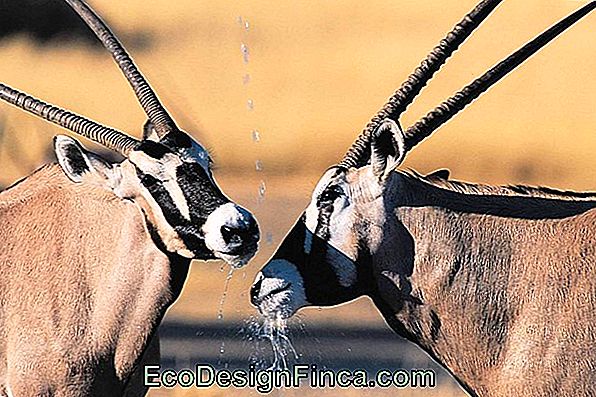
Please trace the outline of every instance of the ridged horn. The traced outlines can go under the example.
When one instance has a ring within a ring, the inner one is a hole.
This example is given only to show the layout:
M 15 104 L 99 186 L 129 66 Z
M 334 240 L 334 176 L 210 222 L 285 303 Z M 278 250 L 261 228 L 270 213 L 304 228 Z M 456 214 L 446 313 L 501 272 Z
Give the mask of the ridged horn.
M 118 130 L 105 126 L 74 113 L 44 102 L 25 93 L 12 88 L 4 84 L 0 83 L 0 99 L 4 100 L 9 103 L 23 110 L 27 111 L 62 127 L 85 137 L 120 153 L 125 156 L 136 146 L 141 142 Z
M 161 103 L 158 97 L 141 73 L 121 43 L 99 16 L 95 12 L 95 11 L 82 0 L 65 0 L 77 13 L 97 36 L 105 47 L 110 53 L 122 71 L 132 88 L 147 116 L 152 123 L 160 139 L 170 132 L 178 130 L 175 123 L 164 107 Z
M 446 100 L 405 131 L 406 150 L 410 150 L 425 138 L 455 115 L 490 87 L 555 38 L 571 26 L 596 8 L 596 1 L 592 1 L 557 23 L 502 61 L 454 95 Z
M 387 117 L 399 123 L 399 117 L 413 101 L 427 83 L 446 61 L 497 6 L 503 0 L 485 0 L 478 3 L 476 7 L 465 16 L 428 55 L 392 96 L 379 112 L 373 117 L 350 148 L 342 160 L 338 165 L 345 168 L 360 167 L 367 163 L 370 153 L 370 140 L 373 133 Z

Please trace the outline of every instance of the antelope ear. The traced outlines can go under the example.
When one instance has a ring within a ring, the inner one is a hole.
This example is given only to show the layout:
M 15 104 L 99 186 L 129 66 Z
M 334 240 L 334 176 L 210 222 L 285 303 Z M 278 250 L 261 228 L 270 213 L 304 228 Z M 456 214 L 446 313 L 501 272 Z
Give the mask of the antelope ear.
M 427 175 L 426 177 L 432 179 L 441 179 L 446 180 L 448 179 L 450 175 L 450 171 L 447 169 L 438 169 Z
M 158 135 L 154 128 L 153 123 L 149 120 L 147 120 L 143 128 L 143 140 L 150 140 L 155 142 L 159 142 L 160 140 Z
M 393 170 L 402 163 L 406 153 L 405 146 L 404 137 L 400 127 L 396 122 L 390 119 L 385 119 L 373 134 L 371 145 L 371 163 L 374 174 L 381 180 L 385 179 L 389 174 Z
M 112 165 L 98 155 L 87 151 L 82 147 L 78 141 L 68 136 L 63 135 L 54 136 L 54 145 L 55 151 L 59 164 L 68 178 L 75 183 L 81 183 L 84 173 L 91 173 L 97 175 L 103 180 L 112 180 L 114 176 Z

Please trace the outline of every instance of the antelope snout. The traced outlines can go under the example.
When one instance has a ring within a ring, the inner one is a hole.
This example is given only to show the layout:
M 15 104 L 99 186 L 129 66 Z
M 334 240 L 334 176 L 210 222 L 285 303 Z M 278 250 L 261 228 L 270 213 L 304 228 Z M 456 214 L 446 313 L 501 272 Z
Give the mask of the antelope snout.
M 260 271 L 257 275 L 255 280 L 253 284 L 250 289 L 250 300 L 252 305 L 256 307 L 258 307 L 261 299 L 260 298 L 260 293 L 262 282 L 264 278 L 263 274 Z
M 209 215 L 203 227 L 203 231 L 205 238 L 205 244 L 216 256 L 236 267 L 244 266 L 255 254 L 257 250 L 260 235 L 258 225 L 255 219 L 249 211 L 233 203 L 226 203 L 218 208 Z
M 251 302 L 259 311 L 263 315 L 269 317 L 274 317 L 279 316 L 283 318 L 287 318 L 291 316 L 300 308 L 308 304 L 304 290 L 302 278 L 295 265 L 285 260 L 273 260 L 266 265 L 257 275 L 250 290 L 250 298 Z

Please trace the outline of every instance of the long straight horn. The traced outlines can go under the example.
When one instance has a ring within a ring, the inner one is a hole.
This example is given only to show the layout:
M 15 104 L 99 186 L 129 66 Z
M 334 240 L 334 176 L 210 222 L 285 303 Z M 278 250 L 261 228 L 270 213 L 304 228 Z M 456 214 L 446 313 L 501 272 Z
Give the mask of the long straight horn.
M 446 100 L 405 131 L 406 151 L 410 149 L 427 137 L 435 130 L 450 119 L 481 94 L 515 68 L 576 22 L 596 8 L 596 1 L 592 1 L 547 30 L 521 48 L 450 98 Z
M 93 31 L 110 53 L 132 87 L 141 105 L 155 129 L 159 137 L 162 138 L 170 132 L 178 130 L 175 123 L 159 100 L 156 94 L 140 72 L 123 46 L 109 28 L 94 11 L 94 10 L 81 0 L 65 0 L 79 15 Z
M 110 128 L 66 110 L 44 102 L 27 94 L 0 83 L 0 99 L 4 100 L 11 104 L 76 133 L 116 151 L 126 156 L 139 142 L 135 139 L 120 131 Z
M 447 60 L 496 7 L 503 0 L 483 0 L 458 23 L 440 42 L 428 55 L 392 96 L 379 112 L 372 118 L 348 151 L 339 165 L 346 168 L 363 166 L 367 162 L 370 152 L 370 137 L 384 119 L 389 118 L 397 122 L 400 116 L 433 76 Z

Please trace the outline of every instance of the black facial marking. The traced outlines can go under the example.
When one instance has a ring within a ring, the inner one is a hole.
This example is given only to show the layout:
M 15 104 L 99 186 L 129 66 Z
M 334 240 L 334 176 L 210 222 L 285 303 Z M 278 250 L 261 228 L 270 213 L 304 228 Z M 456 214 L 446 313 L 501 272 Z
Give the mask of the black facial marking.
M 89 167 L 85 161 L 84 157 L 80 149 L 74 145 L 69 144 L 62 147 L 63 148 L 64 155 L 68 161 L 68 165 L 71 170 L 72 174 L 80 175 L 85 172 L 89 171 Z
M 315 232 L 316 235 L 325 241 L 329 240 L 330 236 L 329 226 L 332 213 L 334 209 L 333 205 L 336 199 L 342 195 L 343 191 L 339 185 L 331 185 L 324 189 L 317 199 L 318 218 L 317 225 Z
M 192 147 L 192 140 L 186 133 L 176 130 L 169 133 L 163 137 L 160 142 L 165 145 L 171 148 L 177 148 L 186 149 Z
M 284 259 L 296 265 L 303 280 L 306 297 L 311 304 L 318 305 L 333 305 L 357 298 L 371 290 L 373 285 L 371 268 L 367 262 L 368 255 L 359 252 L 357 267 L 357 278 L 355 284 L 349 287 L 345 287 L 339 284 L 338 278 L 335 270 L 328 260 L 328 255 L 345 255 L 330 245 L 327 241 L 316 234 L 312 234 L 305 225 L 303 216 L 292 229 L 272 259 Z M 305 253 L 304 244 L 308 235 L 312 240 L 310 253 Z
M 229 202 L 229 201 L 211 180 L 202 166 L 196 163 L 184 163 L 177 168 L 177 182 L 181 188 L 190 210 L 190 216 L 193 223 L 204 223 L 208 216 L 216 209 L 220 206 Z
M 164 216 L 169 225 L 173 228 L 189 250 L 191 250 L 197 259 L 214 259 L 213 253 L 206 247 L 201 229 L 210 214 L 216 209 L 229 201 L 209 177 L 203 167 L 196 163 L 186 162 L 176 168 L 176 181 L 183 193 L 189 208 L 190 221 L 184 217 L 161 180 L 143 172 L 135 166 L 136 173 L 141 183 L 149 192 L 161 209 Z
M 136 172 L 140 181 L 159 205 L 168 223 L 173 226 L 185 224 L 187 222 L 175 204 L 169 193 L 161 181 L 150 175 L 145 173 L 135 166 Z
M 141 142 L 135 150 L 141 151 L 151 157 L 156 159 L 160 159 L 164 157 L 168 153 L 172 152 L 165 146 L 159 143 L 148 140 Z
M 317 199 L 317 208 L 328 204 L 332 204 L 335 200 L 343 194 L 342 188 L 338 185 L 331 185 L 326 188 L 322 192 Z

